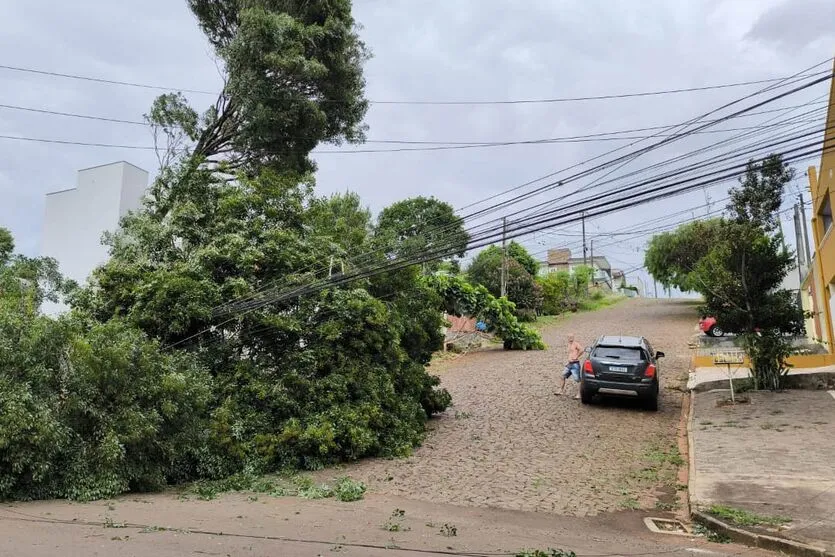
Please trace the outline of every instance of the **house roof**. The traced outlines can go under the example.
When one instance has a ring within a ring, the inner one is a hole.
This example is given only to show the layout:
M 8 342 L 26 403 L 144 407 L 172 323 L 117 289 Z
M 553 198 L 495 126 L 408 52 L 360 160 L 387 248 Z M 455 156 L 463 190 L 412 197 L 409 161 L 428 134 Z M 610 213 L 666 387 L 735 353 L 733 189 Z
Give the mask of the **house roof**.
M 605 256 L 594 256 L 594 263 L 597 268 L 605 270 L 610 270 L 611 266 Z M 576 258 L 570 258 L 568 262 L 573 265 L 579 265 L 584 263 L 584 260 L 581 256 Z

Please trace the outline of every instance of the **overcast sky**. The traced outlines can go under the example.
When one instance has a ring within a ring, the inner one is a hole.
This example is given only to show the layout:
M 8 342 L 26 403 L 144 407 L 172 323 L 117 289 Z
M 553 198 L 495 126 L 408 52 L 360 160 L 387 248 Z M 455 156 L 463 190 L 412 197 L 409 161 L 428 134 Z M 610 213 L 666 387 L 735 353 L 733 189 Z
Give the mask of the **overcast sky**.
M 621 1 L 603 0 L 355 0 L 355 13 L 374 58 L 365 66 L 370 100 L 507 100 L 600 95 L 701 86 L 788 76 L 835 54 L 835 2 L 828 0 L 663 0 Z M 167 0 L 55 2 L 51 0 L 1 1 L 0 64 L 181 88 L 217 91 L 220 79 L 211 52 L 184 2 Z M 373 105 L 367 117 L 370 140 L 511 141 L 597 133 L 681 122 L 767 85 L 752 86 L 642 98 L 543 104 L 460 106 Z M 630 142 L 610 141 L 513 146 L 426 152 L 319 154 L 318 192 L 356 190 L 374 211 L 400 198 L 431 194 L 460 207 Z M 23 253 L 38 254 L 45 193 L 75 186 L 76 170 L 123 159 L 155 173 L 157 159 L 150 151 L 60 145 L 0 139 L 0 225 L 11 228 Z M 141 121 L 157 91 L 46 77 L 0 69 L 0 104 Z M 651 229 L 657 219 L 691 207 L 694 216 L 705 213 L 706 198 L 723 199 L 727 185 L 644 206 L 588 223 L 589 237 L 595 237 L 596 253 L 608 256 L 615 268 L 639 266 L 648 236 L 607 236 L 606 232 Z M 141 146 L 152 144 L 145 127 L 75 119 L 0 108 L 0 135 Z M 733 135 L 702 134 L 641 158 L 622 169 L 624 173 Z M 577 250 L 578 226 L 524 239 L 532 251 L 567 245 Z M 825 95 L 829 87 L 824 83 L 773 106 L 794 106 Z M 729 122 L 725 127 L 750 126 L 780 114 Z M 212 96 L 188 95 L 199 109 L 209 105 Z M 809 189 L 801 170 L 794 188 Z M 363 148 L 392 148 L 371 143 Z

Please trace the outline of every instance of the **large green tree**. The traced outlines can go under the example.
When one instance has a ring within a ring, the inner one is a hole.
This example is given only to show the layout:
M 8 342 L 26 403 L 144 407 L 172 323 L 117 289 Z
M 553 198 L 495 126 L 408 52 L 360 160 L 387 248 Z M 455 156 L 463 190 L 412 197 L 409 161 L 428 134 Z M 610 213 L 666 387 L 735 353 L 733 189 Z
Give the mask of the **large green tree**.
M 365 127 L 361 124 L 369 103 L 365 98 L 362 65 L 369 55 L 357 33 L 350 0 L 187 0 L 220 61 L 224 75 L 224 87 L 215 105 L 206 112 L 195 135 L 194 154 L 221 164 L 226 169 L 256 169 L 264 165 L 301 172 L 312 170 L 314 165 L 307 155 L 321 142 L 363 141 Z
M 371 241 L 369 215 L 355 195 L 315 198 L 309 153 L 320 142 L 361 139 L 364 100 L 361 67 L 365 52 L 355 33 L 348 0 L 196 0 L 190 3 L 222 62 L 227 81 L 219 103 L 200 116 L 177 95 L 159 98 L 148 116 L 163 140 L 191 147 L 171 151 L 143 209 L 123 219 L 121 230 L 107 239 L 112 259 L 94 272 L 91 286 L 74 297 L 77 310 L 99 321 L 123 319 L 172 350 L 193 353 L 213 377 L 214 392 L 206 450 L 200 462 L 203 477 L 292 466 L 314 468 L 343 459 L 404 454 L 422 438 L 426 416 L 445 409 L 450 397 L 424 369 L 432 352 L 441 346 L 441 302 L 412 268 L 325 288 L 332 274 L 386 261 L 382 253 L 365 257 Z
M 469 240 L 469 236 L 460 217 L 456 215 L 452 206 L 433 197 L 414 197 L 397 202 L 383 209 L 378 217 L 375 232 L 375 243 L 388 257 L 411 258 L 421 258 L 429 254 L 437 255 L 436 259 L 444 258 L 449 254 L 453 259 L 462 257 L 466 251 Z M 435 270 L 439 263 L 433 259 L 424 266 L 428 269 Z
M 723 240 L 725 226 L 722 220 L 714 218 L 687 223 L 670 232 L 666 232 L 653 236 L 645 253 L 645 268 L 659 282 L 666 287 L 675 287 L 682 291 L 700 291 L 704 288 L 699 282 L 699 277 L 695 270 L 698 262 Z
M 755 384 L 761 388 L 777 389 L 781 386 L 791 345 L 784 335 L 801 333 L 803 326 L 803 313 L 798 307 L 795 294 L 780 287 L 795 263 L 793 254 L 785 248 L 778 229 L 778 214 L 785 186 L 792 178 L 793 172 L 777 154 L 761 160 L 750 162 L 739 186 L 731 189 L 726 218 L 707 222 L 702 225 L 690 224 L 654 239 L 647 254 L 647 268 L 659 281 L 703 294 L 705 302 L 700 312 L 716 317 L 726 331 L 737 333 L 751 360 Z
M 520 316 L 527 319 L 534 317 L 542 307 L 542 290 L 535 277 L 530 274 L 526 265 L 530 266 L 530 260 L 535 261 L 521 245 L 512 241 L 507 247 L 508 254 L 507 261 L 507 298 L 515 304 Z M 473 260 L 467 269 L 467 277 L 470 282 L 484 286 L 493 296 L 500 297 L 501 291 L 502 249 L 496 246 L 489 246 L 480 252 Z

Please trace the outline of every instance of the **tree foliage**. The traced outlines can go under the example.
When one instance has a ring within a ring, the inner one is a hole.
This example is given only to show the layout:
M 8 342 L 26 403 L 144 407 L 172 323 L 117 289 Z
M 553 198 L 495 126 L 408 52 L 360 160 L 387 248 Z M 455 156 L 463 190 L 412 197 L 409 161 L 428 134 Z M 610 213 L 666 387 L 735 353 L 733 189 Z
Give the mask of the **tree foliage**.
M 507 246 L 508 255 L 507 272 L 507 298 L 515 304 L 519 315 L 529 319 L 531 313 L 533 317 L 542 309 L 542 289 L 528 269 L 538 265 L 535 259 L 528 254 L 524 247 L 514 241 Z M 498 298 L 501 294 L 502 249 L 496 246 L 490 246 L 480 252 L 472 261 L 467 270 L 467 278 L 471 283 L 484 286 L 494 296 Z
M 543 314 L 548 315 L 558 315 L 567 311 L 576 311 L 581 300 L 588 296 L 588 287 L 591 277 L 591 268 L 587 266 L 579 266 L 572 271 L 558 271 L 549 273 L 536 280 L 542 289 L 543 305 Z
M 673 232 L 655 237 L 647 254 L 647 267 L 656 279 L 666 284 L 701 293 L 706 301 L 700 310 L 703 314 L 714 316 L 726 331 L 738 333 L 751 360 L 755 385 L 761 388 L 779 389 L 786 370 L 786 358 L 791 352 L 790 342 L 782 335 L 801 333 L 803 328 L 803 312 L 798 308 L 795 294 L 780 287 L 794 264 L 793 254 L 784 248 L 777 227 L 784 186 L 792 179 L 793 172 L 777 154 L 758 162 L 750 161 L 739 186 L 730 190 L 730 200 L 727 208 L 728 218 L 686 225 Z
M 262 166 L 272 166 L 286 171 L 307 172 L 315 167 L 307 155 L 320 142 L 360 141 L 364 139 L 363 118 L 368 106 L 364 93 L 363 62 L 370 56 L 357 34 L 349 0 L 188 0 L 189 5 L 223 65 L 225 81 L 224 89 L 214 106 L 207 111 L 193 152 L 204 159 L 221 163 L 223 168 L 255 170 Z
M 648 272 L 660 283 L 666 287 L 675 287 L 682 291 L 702 291 L 704 286 L 699 283 L 699 276 L 695 270 L 698 263 L 704 257 L 716 246 L 722 242 L 725 231 L 725 225 L 722 219 L 710 219 L 696 221 L 682 225 L 673 231 L 659 234 L 652 238 L 646 251 L 644 264 Z
M 411 258 L 434 252 L 439 254 L 452 253 L 454 258 L 463 256 L 466 251 L 469 240 L 469 236 L 465 229 L 461 218 L 456 215 L 452 206 L 432 197 L 414 197 L 393 204 L 383 209 L 378 217 L 375 232 L 375 244 L 384 251 L 388 257 Z M 427 270 L 434 271 L 440 266 L 438 260 L 426 264 Z
M 503 340 L 505 349 L 520 350 L 539 350 L 545 348 L 539 333 L 519 322 L 515 314 L 515 305 L 506 299 L 493 296 L 484 286 L 471 284 L 463 278 L 446 275 L 425 276 L 425 281 L 442 297 L 448 314 L 472 316 L 484 320 L 488 325 L 490 330 Z
M 58 277 L 54 260 L 13 257 L 0 267 L 0 499 L 63 497 L 82 499 L 108 497 L 127 491 L 152 489 L 193 476 L 199 462 L 211 392 L 210 379 L 187 353 L 165 354 L 139 331 L 116 319 L 104 324 L 91 323 L 72 314 L 57 320 L 39 314 L 40 303 L 67 285 Z

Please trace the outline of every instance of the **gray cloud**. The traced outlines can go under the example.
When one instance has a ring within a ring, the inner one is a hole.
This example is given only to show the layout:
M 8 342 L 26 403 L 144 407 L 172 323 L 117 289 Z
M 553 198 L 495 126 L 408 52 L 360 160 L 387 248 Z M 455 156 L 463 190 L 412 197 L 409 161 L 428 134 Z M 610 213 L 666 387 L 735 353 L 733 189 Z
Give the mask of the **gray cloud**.
M 831 47 L 820 40 L 808 42 L 802 50 L 783 48 L 780 41 L 766 39 L 770 14 L 786 7 L 758 1 L 704 0 L 628 2 L 531 0 L 522 4 L 496 0 L 355 0 L 355 14 L 364 27 L 362 34 L 375 56 L 366 67 L 369 98 L 381 100 L 473 100 L 556 97 L 683 87 L 784 76 L 832 55 Z M 45 0 L 0 5 L 6 31 L 0 37 L 0 63 L 185 88 L 216 90 L 220 80 L 207 46 L 184 2 L 149 0 L 141 5 L 93 0 L 68 6 Z M 460 207 L 623 144 L 610 142 L 497 147 L 489 149 L 373 154 L 319 154 L 318 192 L 357 190 L 375 211 L 403 197 L 432 194 Z M 756 89 L 749 87 L 649 98 L 539 105 L 468 106 L 423 106 L 373 105 L 367 119 L 371 139 L 506 141 L 592 133 L 683 121 Z M 77 169 L 123 159 L 154 172 L 156 157 L 148 151 L 64 146 L 0 140 L 0 225 L 12 228 L 23 251 L 37 253 L 45 192 L 73 186 Z M 157 93 L 152 91 L 49 78 L 0 70 L 0 103 L 129 119 L 140 119 Z M 0 134 L 148 146 L 152 139 L 145 128 L 0 110 Z M 604 233 L 627 226 L 649 227 L 655 218 L 704 203 L 704 193 L 698 192 L 672 200 L 659 202 L 589 223 L 600 249 L 622 268 L 641 264 L 640 249 L 647 238 L 606 237 Z M 621 171 L 627 172 L 710 143 L 723 135 L 694 137 L 636 160 Z M 563 237 L 540 234 L 524 242 L 536 251 L 564 243 L 576 244 L 579 227 L 571 226 Z M 785 17 L 786 34 L 811 35 L 808 23 Z M 824 86 L 782 104 L 796 104 L 825 93 Z M 196 107 L 203 109 L 213 98 L 191 94 Z M 712 187 L 713 199 L 721 198 L 727 186 Z M 766 116 L 737 123 L 749 126 Z M 586 186 L 582 181 L 565 190 Z
M 835 29 L 832 24 L 835 20 L 835 3 L 828 0 L 787 0 L 782 3 L 763 13 L 756 21 L 748 34 L 749 38 L 779 47 L 795 50 L 803 48 L 816 43 L 826 43 L 831 48 L 835 38 Z

